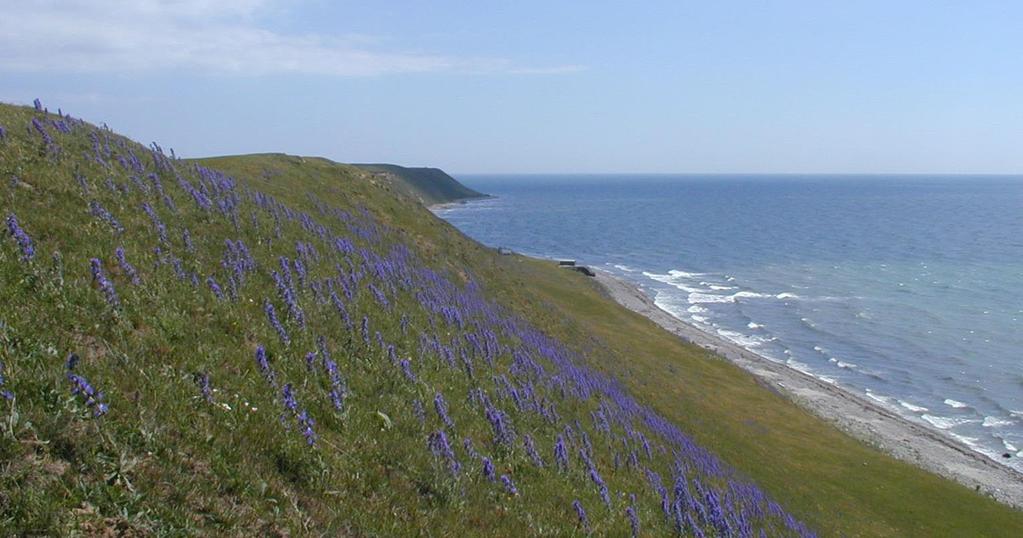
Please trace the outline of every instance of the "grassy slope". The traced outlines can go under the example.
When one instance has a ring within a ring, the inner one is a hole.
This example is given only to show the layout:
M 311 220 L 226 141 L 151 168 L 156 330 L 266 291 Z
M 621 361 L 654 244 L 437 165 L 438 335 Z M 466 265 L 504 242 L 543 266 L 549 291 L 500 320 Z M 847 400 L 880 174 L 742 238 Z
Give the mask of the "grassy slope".
M 489 289 L 566 341 L 584 344 L 595 337 L 609 352 L 592 354 L 595 363 L 621 376 L 642 399 L 692 433 L 701 443 L 750 476 L 793 511 L 827 534 L 874 536 L 1011 536 L 1023 531 L 1023 515 L 966 488 L 886 456 L 804 412 L 784 398 L 759 385 L 751 376 L 701 349 L 678 340 L 644 318 L 621 307 L 603 295 L 592 282 L 575 272 L 558 270 L 550 263 L 517 256 L 500 256 L 442 225 L 423 221 L 405 224 L 435 243 L 435 251 L 474 270 Z M 208 161 L 240 175 L 251 174 L 268 164 L 229 158 Z
M 419 198 L 424 204 L 428 205 L 482 197 L 485 195 L 465 186 L 443 171 L 437 168 L 405 167 L 388 164 L 356 164 L 352 166 L 371 172 L 383 173 L 404 183 L 410 187 L 408 192 Z
M 0 105 L 0 124 L 11 132 L 0 144 L 1 209 L 15 211 L 40 251 L 30 268 L 18 261 L 9 237 L 0 238 L 0 290 L 8 307 L 0 315 L 0 353 L 6 384 L 17 396 L 15 403 L 0 402 L 0 529 L 10 532 L 182 532 L 312 533 L 361 535 L 456 534 L 469 525 L 489 535 L 577 534 L 568 503 L 578 496 L 589 508 L 596 533 L 620 536 L 628 528 L 619 514 L 603 514 L 586 476 L 563 476 L 533 470 L 519 451 L 505 453 L 486 444 L 488 424 L 462 401 L 469 384 L 429 361 L 415 362 L 420 382 L 410 385 L 374 351 L 319 320 L 333 319 L 329 308 L 306 307 L 315 331 L 298 335 L 290 349 L 279 345 L 261 310 L 261 298 L 275 293 L 266 275 L 253 276 L 238 303 L 216 301 L 208 291 L 178 280 L 167 266 L 155 267 L 153 229 L 134 198 L 103 192 L 106 171 L 77 156 L 90 150 L 84 136 L 66 136 L 62 158 L 43 157 L 37 135 L 24 131 L 33 112 Z M 583 277 L 534 260 L 493 255 L 420 208 L 406 192 L 370 182 L 356 169 L 322 160 L 265 155 L 205 161 L 297 209 L 314 213 L 316 201 L 328 201 L 352 212 L 363 206 L 387 229 L 387 242 L 410 244 L 423 262 L 460 279 L 470 270 L 493 297 L 585 353 L 588 362 L 621 376 L 633 392 L 757 482 L 795 514 L 829 535 L 1018 535 L 1023 529 L 1021 514 L 861 446 L 759 386 L 740 371 L 672 338 L 645 320 L 610 303 Z M 291 223 L 275 238 L 272 219 L 246 208 L 240 229 L 195 210 L 181 192 L 171 192 L 181 214 L 174 218 L 154 202 L 169 225 L 171 249 L 183 257 L 189 270 L 216 274 L 224 238 L 243 238 L 263 264 L 272 267 L 277 255 L 294 255 L 293 242 L 305 236 Z M 425 428 L 411 418 L 410 401 L 418 396 L 428 404 L 436 388 L 446 394 L 461 436 L 474 437 L 517 482 L 523 494 L 508 498 L 479 478 L 451 482 L 423 448 L 426 430 L 437 427 L 433 415 Z M 282 429 L 275 395 L 253 366 L 254 344 L 266 343 L 279 376 L 294 382 L 301 401 L 318 420 L 319 448 L 309 451 L 296 431 Z M 344 414 L 333 414 L 322 395 L 323 378 L 306 374 L 301 354 L 314 348 L 314 332 L 324 332 L 351 388 Z M 68 392 L 61 361 L 69 350 L 83 355 L 79 371 L 106 393 L 112 412 L 98 421 Z M 119 314 L 109 308 L 89 282 L 87 259 L 103 257 L 122 298 Z M 90 214 L 73 176 L 76 170 L 87 176 L 92 195 L 120 219 L 128 232 L 118 237 Z M 380 316 L 371 299 L 351 304 L 354 315 L 365 314 L 402 348 L 416 349 L 414 338 L 401 339 L 394 316 Z M 130 287 L 112 262 L 113 248 L 121 243 L 143 275 L 144 286 Z M 232 405 L 230 413 L 200 400 L 192 373 L 209 372 L 218 404 Z M 643 483 L 625 472 L 607 476 L 614 491 L 641 491 Z M 422 326 L 414 298 L 397 298 L 396 311 L 413 313 L 413 326 Z M 541 437 L 545 424 L 516 414 L 516 427 Z M 196 253 L 184 257 L 179 234 L 187 224 L 195 237 Z M 646 531 L 662 531 L 656 510 L 639 509 Z M 563 402 L 562 415 L 586 417 L 591 406 Z M 377 410 L 390 416 L 393 427 L 386 427 Z M 549 458 L 550 441 L 540 441 L 542 453 Z M 128 184 L 128 174 L 118 172 L 115 181 Z

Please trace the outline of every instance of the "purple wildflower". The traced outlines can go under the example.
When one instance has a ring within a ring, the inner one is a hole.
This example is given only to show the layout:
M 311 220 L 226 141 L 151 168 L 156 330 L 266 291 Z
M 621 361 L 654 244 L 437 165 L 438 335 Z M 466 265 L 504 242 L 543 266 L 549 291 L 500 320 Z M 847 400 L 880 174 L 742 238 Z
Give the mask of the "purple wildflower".
M 0 363 L 0 397 L 9 400 L 15 399 L 13 393 L 8 390 L 2 388 L 5 383 L 5 378 L 3 374 L 4 366 L 1 360 Z
M 94 389 L 87 379 L 77 374 L 73 371 L 79 360 L 77 355 L 73 353 L 68 356 L 66 363 L 68 373 L 65 375 L 71 384 L 71 394 L 79 396 L 83 399 L 86 406 L 93 409 L 93 416 L 98 417 L 107 413 L 109 409 L 107 404 L 103 402 L 103 393 Z
M 12 213 L 7 216 L 6 222 L 9 233 L 18 244 L 22 252 L 22 261 L 30 261 L 35 255 L 34 243 L 24 230 L 21 227 L 16 216 Z
M 264 346 L 258 345 L 255 352 L 255 359 L 260 370 L 264 377 L 271 386 L 276 386 L 276 376 L 269 363 L 266 351 Z
M 563 437 L 559 435 L 554 447 L 554 457 L 559 469 L 566 470 L 569 464 L 568 453 Z
M 217 299 L 221 300 L 224 299 L 224 293 L 221 287 L 218 283 L 213 276 L 207 276 L 206 282 L 208 286 Z
M 529 434 L 523 435 L 523 443 L 527 453 L 535 465 L 540 468 L 544 467 L 544 463 L 535 446 L 533 438 Z
M 605 504 L 610 508 L 611 501 L 607 485 L 603 480 L 596 468 L 591 468 L 589 475 L 591 479 L 598 488 L 601 497 Z
M 299 425 L 301 432 L 305 438 L 309 446 L 314 446 L 317 436 L 314 430 L 315 422 L 309 415 L 305 409 L 300 409 L 291 384 L 289 383 L 283 386 L 282 391 L 282 402 L 287 410 L 294 416 Z
M 35 98 L 33 102 L 33 104 L 35 111 L 39 112 L 43 112 L 44 110 L 40 100 L 41 99 Z
M 195 374 L 195 380 L 200 389 L 202 397 L 209 403 L 213 403 L 212 390 L 211 390 L 209 374 L 205 372 Z
M 285 347 L 290 345 L 290 338 L 287 333 L 287 332 L 277 317 L 276 311 L 273 305 L 269 300 L 265 300 L 264 306 L 264 310 L 270 324 L 274 328 Z
M 493 406 L 488 406 L 485 412 L 486 418 L 490 423 L 494 432 L 496 442 L 507 446 L 511 446 L 515 437 L 508 421 L 507 415 L 500 410 Z
M 496 475 L 494 466 L 491 460 L 486 457 L 482 457 L 482 473 L 485 478 L 490 481 L 496 481 Z
M 425 412 L 422 401 L 419 399 L 414 399 L 413 402 L 413 413 L 415 417 L 420 424 L 425 424 L 426 419 Z
M 402 359 L 400 362 L 400 366 L 403 373 L 407 380 L 411 382 L 416 382 L 416 376 L 412 370 L 411 363 L 409 359 Z
M 313 428 L 315 426 L 315 422 L 304 409 L 298 414 L 297 419 L 300 425 L 303 434 L 309 446 L 313 446 L 317 440 L 317 436 Z
M 428 446 L 434 456 L 446 460 L 449 465 L 450 470 L 452 474 L 457 474 L 461 468 L 461 464 L 457 460 L 450 445 L 446 434 L 444 430 L 439 430 L 430 434 L 428 441 Z
M 118 263 L 122 270 L 129 279 L 130 282 L 134 285 L 138 285 L 140 281 L 136 268 L 126 260 L 125 252 L 123 246 L 118 246 L 115 250 L 115 258 L 117 259 Z
M 580 526 L 583 528 L 584 532 L 590 533 L 589 521 L 588 520 L 587 515 L 582 505 L 579 500 L 574 500 L 572 505 L 576 512 Z
M 480 455 L 475 449 L 473 443 L 471 439 L 467 437 L 463 441 L 463 447 L 470 459 L 480 459 Z
M 109 304 L 116 307 L 119 306 L 119 299 L 111 281 L 106 276 L 102 267 L 102 263 L 99 259 L 93 258 L 90 261 L 92 275 L 94 280 L 100 288 Z
M 289 315 L 301 327 L 305 328 L 305 322 L 304 313 L 298 303 L 294 291 L 291 286 L 290 277 L 282 277 L 280 273 L 275 271 L 271 273 L 274 280 L 279 294 L 288 308 Z M 282 262 L 286 267 L 286 262 Z
M 347 311 L 343 303 L 335 292 L 331 292 L 330 298 L 341 317 L 343 322 L 349 330 L 352 330 L 352 323 Z
M 306 353 L 305 357 L 306 367 L 309 372 L 314 373 L 315 371 L 315 362 L 317 354 L 311 351 Z
M 518 490 L 509 476 L 505 475 L 501 475 L 500 480 L 509 494 L 514 496 L 518 494 Z
M 628 506 L 626 509 L 626 514 L 629 520 L 631 529 L 632 537 L 637 538 L 639 535 L 639 531 L 640 527 L 639 523 L 639 519 L 635 510 L 633 506 Z
M 166 226 L 161 220 L 154 209 L 148 202 L 144 202 L 142 205 L 143 210 L 149 217 L 153 225 L 157 229 L 158 238 L 161 243 L 167 243 L 168 241 Z
M 195 248 L 192 239 L 191 234 L 187 228 L 182 231 L 182 238 L 186 251 L 191 253 L 195 251 Z
M 434 401 L 434 407 L 439 417 L 446 427 L 453 430 L 455 429 L 453 422 L 449 415 L 448 407 L 441 393 L 437 391 Z
M 53 141 L 51 137 L 47 131 L 44 124 L 38 118 L 34 118 L 30 121 L 33 127 L 41 136 L 43 140 L 45 145 L 49 148 L 53 145 Z
M 334 406 L 337 411 L 343 411 L 344 385 L 338 367 L 332 359 L 328 358 L 323 361 L 324 367 L 327 372 L 331 384 L 331 388 L 329 395 Z
M 0 141 L 5 140 L 6 138 L 6 130 L 1 124 L 0 126 Z
M 294 412 L 297 412 L 298 408 L 297 400 L 295 399 L 291 384 L 288 383 L 283 386 L 282 391 L 282 400 L 285 406 L 285 408 Z

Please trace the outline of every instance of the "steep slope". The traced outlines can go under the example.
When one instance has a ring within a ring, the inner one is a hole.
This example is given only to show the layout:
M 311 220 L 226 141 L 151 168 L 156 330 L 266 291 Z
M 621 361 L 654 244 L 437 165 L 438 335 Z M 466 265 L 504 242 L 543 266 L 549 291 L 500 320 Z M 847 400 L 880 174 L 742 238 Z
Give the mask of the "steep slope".
M 354 166 L 371 173 L 377 178 L 396 183 L 403 183 L 408 186 L 409 190 L 419 196 L 422 202 L 426 205 L 438 204 L 485 197 L 486 195 L 468 188 L 440 169 L 419 167 L 405 167 L 388 164 L 354 164 Z
M 863 447 L 795 408 L 729 365 L 674 340 L 650 323 L 606 301 L 585 279 L 527 258 L 494 255 L 430 214 L 411 193 L 327 160 L 265 155 L 183 162 L 72 118 L 0 105 L 0 210 L 6 221 L 0 244 L 0 357 L 4 406 L 0 406 L 0 528 L 8 533 L 240 534 L 407 535 L 629 535 L 636 524 L 644 535 L 808 535 L 799 518 L 831 535 L 1010 535 L 1023 528 L 1020 514 Z
M 2 450 L 9 467 L 3 477 L 5 526 L 16 532 L 192 532 L 211 530 L 411 535 L 426 529 L 446 535 L 469 526 L 486 535 L 567 534 L 583 531 L 621 535 L 640 520 L 651 531 L 679 526 L 699 533 L 761 527 L 775 534 L 807 534 L 801 524 L 675 427 L 628 396 L 612 379 L 586 367 L 578 354 L 492 300 L 461 265 L 403 230 L 423 229 L 433 216 L 340 168 L 333 174 L 288 175 L 287 162 L 242 180 L 166 155 L 154 144 L 150 150 L 68 117 L 5 107 L 3 153 L 7 236 L 0 254 L 0 288 L 11 307 L 3 313 L 4 384 L 11 406 Z

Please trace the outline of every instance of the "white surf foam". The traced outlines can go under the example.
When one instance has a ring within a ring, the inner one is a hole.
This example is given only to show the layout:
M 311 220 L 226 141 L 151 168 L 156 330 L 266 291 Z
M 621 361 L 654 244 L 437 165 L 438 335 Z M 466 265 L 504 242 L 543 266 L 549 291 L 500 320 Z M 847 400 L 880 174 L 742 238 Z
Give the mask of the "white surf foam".
M 929 411 L 928 408 L 912 404 L 903 400 L 899 400 L 899 404 L 903 407 L 913 412 L 921 413 Z
M 697 292 L 691 292 L 688 297 L 689 302 L 694 304 L 699 303 L 723 303 L 734 302 L 734 300 L 731 296 L 727 296 Z
M 1015 421 L 991 416 L 986 416 L 983 421 L 982 426 L 990 428 L 994 428 L 998 427 L 1011 425 L 1015 424 Z
M 867 389 L 866 396 L 880 403 L 887 405 L 891 405 L 891 398 L 873 393 L 873 392 Z
M 964 424 L 980 422 L 979 420 L 954 417 L 946 417 L 927 414 L 922 414 L 921 418 L 936 427 L 943 430 L 947 430 L 960 425 Z
M 725 329 L 718 329 L 717 333 L 721 336 L 743 347 L 750 348 L 762 346 L 766 341 L 764 339 L 757 336 L 746 335 L 738 332 Z
M 763 326 L 752 321 L 747 324 L 747 327 L 754 330 L 762 327 Z
M 772 298 L 773 296 L 769 294 L 766 294 L 749 291 L 741 291 L 731 296 L 733 300 L 740 298 Z
M 956 400 L 950 399 L 944 399 L 944 403 L 954 408 L 966 408 L 970 406 L 965 403 Z

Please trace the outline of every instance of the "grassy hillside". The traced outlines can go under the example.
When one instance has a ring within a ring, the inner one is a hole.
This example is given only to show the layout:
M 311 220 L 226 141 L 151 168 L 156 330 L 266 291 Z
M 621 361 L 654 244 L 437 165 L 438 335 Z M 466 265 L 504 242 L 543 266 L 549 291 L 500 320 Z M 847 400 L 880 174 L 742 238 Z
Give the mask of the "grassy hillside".
M 376 178 L 397 183 L 403 183 L 408 186 L 411 193 L 419 197 L 420 201 L 427 205 L 484 197 L 485 195 L 465 186 L 440 169 L 434 168 L 412 167 L 405 167 L 389 164 L 355 164 L 354 166 L 371 173 Z
M 585 277 L 518 256 L 496 256 L 430 214 L 412 193 L 347 166 L 320 159 L 262 155 L 185 162 L 74 119 L 0 104 L 0 216 L 6 219 L 0 245 L 0 465 L 0 534 L 182 534 L 406 536 L 472 534 L 502 536 L 663 535 L 769 535 L 1011 536 L 1023 532 L 1023 514 L 870 450 L 795 408 L 733 367 L 681 342 L 604 298 Z

